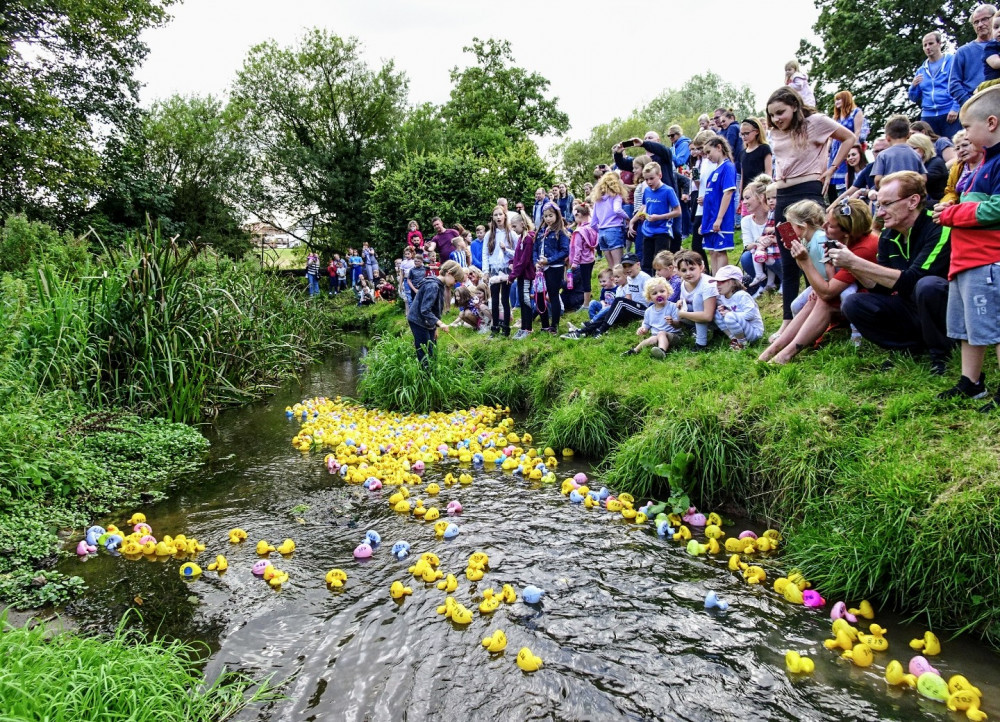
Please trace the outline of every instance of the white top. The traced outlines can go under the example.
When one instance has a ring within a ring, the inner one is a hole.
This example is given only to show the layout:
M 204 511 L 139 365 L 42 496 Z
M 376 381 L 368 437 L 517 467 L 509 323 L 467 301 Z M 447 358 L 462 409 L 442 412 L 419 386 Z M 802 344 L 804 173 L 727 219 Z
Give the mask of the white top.
M 767 224 L 766 217 L 764 223 L 758 224 L 754 221 L 753 216 L 748 215 L 741 218 L 741 224 L 742 238 L 745 249 L 751 243 L 756 243 L 761 236 Z
M 718 165 L 709 160 L 706 156 L 700 160 L 699 167 L 699 177 L 698 198 L 704 198 L 707 191 L 707 180 L 718 167 Z M 696 208 L 695 217 L 703 215 L 703 206 L 699 203 Z
M 644 272 L 640 272 L 635 278 L 627 277 L 624 295 L 628 298 L 644 307 L 650 303 L 644 298 L 644 290 L 646 283 L 650 280 L 650 276 Z

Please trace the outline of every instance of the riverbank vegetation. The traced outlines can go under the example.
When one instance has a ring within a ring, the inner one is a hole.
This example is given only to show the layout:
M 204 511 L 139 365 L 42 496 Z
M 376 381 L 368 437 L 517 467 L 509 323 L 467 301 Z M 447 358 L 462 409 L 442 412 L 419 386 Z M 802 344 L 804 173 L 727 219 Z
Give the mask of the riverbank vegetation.
M 935 395 L 948 384 L 931 376 L 922 360 L 891 356 L 867 344 L 859 352 L 842 332 L 834 332 L 822 347 L 783 367 L 757 363 L 754 353 L 733 353 L 724 345 L 705 355 L 679 349 L 661 363 L 644 356 L 620 357 L 634 340 L 634 330 L 617 330 L 598 340 L 566 341 L 539 334 L 520 342 L 487 339 L 470 331 L 456 330 L 439 340 L 449 360 L 438 362 L 447 375 L 437 381 L 479 391 L 468 403 L 500 403 L 526 415 L 545 445 L 574 448 L 600 466 L 609 485 L 642 497 L 665 498 L 687 494 L 700 508 L 729 510 L 780 526 L 787 540 L 785 563 L 800 567 L 828 599 L 869 599 L 921 618 L 935 629 L 970 630 L 1000 644 L 1000 578 L 994 572 L 1000 545 L 1000 419 L 967 405 L 938 401 Z M 375 361 L 404 355 L 411 339 L 402 336 L 403 320 L 380 311 L 346 307 L 339 317 L 385 336 L 369 358 L 371 378 L 361 385 L 362 400 L 383 404 L 394 399 L 397 406 L 422 395 L 395 387 L 405 379 L 393 375 L 390 399 Z M 657 466 L 689 452 L 695 459 L 683 481 L 659 476 Z M 771 331 L 781 316 L 772 298 L 763 307 Z

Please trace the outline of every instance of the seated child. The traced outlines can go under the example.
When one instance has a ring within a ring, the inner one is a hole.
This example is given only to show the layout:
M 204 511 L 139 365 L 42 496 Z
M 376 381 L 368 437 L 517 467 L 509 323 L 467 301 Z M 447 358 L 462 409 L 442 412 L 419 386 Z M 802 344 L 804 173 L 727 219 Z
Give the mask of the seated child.
M 588 307 L 588 313 L 591 320 L 604 308 L 609 307 L 614 298 L 617 285 L 613 279 L 613 273 L 611 269 L 605 268 L 598 274 L 598 279 L 601 290 L 599 294 L 599 298 L 591 301 Z
M 374 294 L 373 290 L 364 276 L 361 276 L 358 280 L 354 290 L 357 296 L 357 306 L 368 305 L 374 303 Z
M 709 277 L 704 274 L 704 260 L 700 254 L 689 250 L 681 250 L 675 257 L 677 268 L 682 278 L 681 292 L 673 313 L 675 319 L 695 327 L 695 351 L 707 350 L 710 325 L 714 320 L 717 303 L 717 290 L 714 284 L 709 282 Z
M 670 289 L 670 295 L 668 299 L 671 303 L 675 303 L 679 299 L 682 280 L 676 271 L 674 254 L 667 249 L 656 254 L 652 262 L 652 267 L 654 270 L 654 275 L 666 280 Z
M 641 337 L 650 334 L 622 355 L 627 356 L 637 354 L 643 347 L 651 346 L 650 355 L 658 359 L 664 359 L 667 351 L 679 342 L 682 330 L 671 317 L 669 298 L 671 290 L 666 280 L 660 277 L 654 277 L 646 285 L 644 290 L 645 298 L 651 302 L 645 309 L 643 321 L 636 334 Z
M 717 272 L 711 282 L 715 283 L 718 292 L 717 303 L 714 318 L 716 326 L 731 339 L 730 345 L 733 350 L 740 350 L 762 338 L 764 331 L 764 324 L 758 307 L 752 296 L 742 286 L 743 271 L 734 265 L 725 265 Z

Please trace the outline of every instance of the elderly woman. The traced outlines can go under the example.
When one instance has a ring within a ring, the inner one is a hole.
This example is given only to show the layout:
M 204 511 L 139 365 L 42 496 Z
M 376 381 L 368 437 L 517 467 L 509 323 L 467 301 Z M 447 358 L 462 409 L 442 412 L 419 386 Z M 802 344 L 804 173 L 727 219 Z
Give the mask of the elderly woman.
M 927 191 L 926 206 L 931 208 L 940 201 L 944 193 L 949 173 L 944 160 L 937 154 L 930 138 L 922 133 L 913 133 L 907 141 L 909 146 L 918 152 L 925 166 L 927 173 L 926 187 Z
M 965 130 L 960 130 L 953 138 L 956 150 L 956 161 L 951 167 L 944 194 L 941 200 L 942 203 L 958 203 L 961 196 L 967 189 L 972 177 L 972 173 L 982 160 L 983 154 L 982 149 L 971 143 L 968 139 Z
M 840 299 L 857 291 L 857 285 L 853 276 L 845 270 L 837 270 L 829 280 L 824 280 L 815 267 L 805 246 L 796 240 L 791 245 L 791 255 L 804 273 L 813 291 L 805 305 L 780 334 L 760 356 L 758 360 L 779 364 L 786 364 L 800 351 L 814 345 L 828 327 L 832 319 L 839 314 Z M 856 255 L 874 263 L 877 255 L 878 237 L 872 230 L 872 216 L 866 201 L 852 199 L 832 204 L 826 212 L 824 228 L 828 241 L 844 245 Z

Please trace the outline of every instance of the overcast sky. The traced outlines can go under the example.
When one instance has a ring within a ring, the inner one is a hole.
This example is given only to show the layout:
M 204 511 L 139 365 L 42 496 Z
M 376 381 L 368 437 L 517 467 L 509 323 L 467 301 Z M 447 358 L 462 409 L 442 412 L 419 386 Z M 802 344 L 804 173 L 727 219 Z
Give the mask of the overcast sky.
M 747 83 L 754 92 L 759 107 L 783 80 L 783 63 L 793 57 L 801 37 L 812 37 L 811 27 L 818 14 L 811 0 L 787 0 L 779 5 L 736 1 L 627 3 L 508 0 L 500 3 L 458 2 L 454 0 L 303 0 L 187 0 L 171 9 L 174 19 L 163 28 L 145 33 L 151 52 L 139 74 L 144 84 L 142 104 L 173 94 L 225 94 L 252 45 L 272 38 L 282 46 L 292 46 L 308 27 L 319 26 L 341 36 L 358 36 L 370 66 L 391 58 L 409 77 L 409 103 L 444 103 L 450 91 L 449 69 L 469 65 L 471 56 L 461 51 L 476 36 L 509 39 L 517 64 L 550 79 L 550 90 L 571 120 L 570 138 L 585 138 L 593 126 L 628 113 L 666 88 L 678 88 L 692 75 L 712 70 L 733 84 Z

